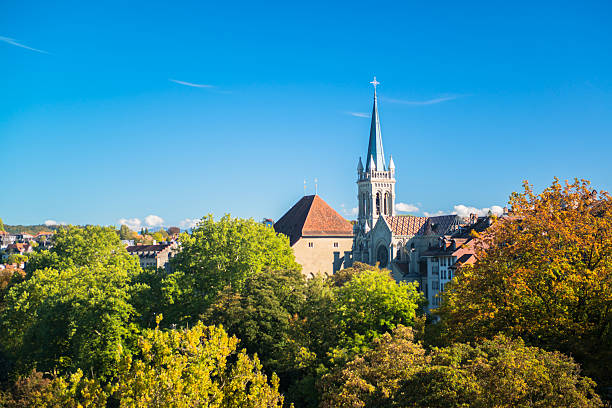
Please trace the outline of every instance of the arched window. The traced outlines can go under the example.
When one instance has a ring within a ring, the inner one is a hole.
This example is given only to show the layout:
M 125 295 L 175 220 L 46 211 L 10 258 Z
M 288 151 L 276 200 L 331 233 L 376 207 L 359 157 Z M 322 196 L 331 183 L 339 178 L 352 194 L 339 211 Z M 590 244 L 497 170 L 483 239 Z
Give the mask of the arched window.
M 388 197 L 387 200 L 388 210 L 388 214 L 391 215 L 393 214 L 393 201 L 390 193 L 387 193 Z
M 359 215 L 362 216 L 365 214 L 365 194 L 362 193 L 359 197 Z
M 379 262 L 379 267 L 384 269 L 387 265 L 389 257 L 389 252 L 387 248 L 383 245 L 382 245 L 378 247 L 376 260 Z
M 376 215 L 380 215 L 381 209 L 381 201 L 380 192 L 377 192 L 376 195 Z
M 384 195 L 383 208 L 383 212 L 386 216 L 387 214 L 387 204 L 388 194 L 386 193 Z

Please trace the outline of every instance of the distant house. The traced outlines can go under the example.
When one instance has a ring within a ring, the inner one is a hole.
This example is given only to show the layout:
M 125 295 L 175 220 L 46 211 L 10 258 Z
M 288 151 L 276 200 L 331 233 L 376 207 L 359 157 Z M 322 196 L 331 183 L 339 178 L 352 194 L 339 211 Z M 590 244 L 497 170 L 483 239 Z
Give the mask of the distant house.
M 19 242 L 23 243 L 25 242 L 29 242 L 34 239 L 34 236 L 24 232 L 21 233 L 16 235 L 16 241 Z
M 162 243 L 160 244 L 148 245 L 140 244 L 128 246 L 126 249 L 129 254 L 138 256 L 141 268 L 163 268 L 168 270 L 169 264 L 169 260 L 175 255 L 177 247 L 176 243 Z
M 9 244 L 7 247 L 6 252 L 7 256 L 15 254 L 23 255 L 29 253 L 33 252 L 33 249 L 30 243 L 25 242 L 27 243 L 17 243 Z
M 32 238 L 41 246 L 44 247 L 49 247 L 51 244 L 52 239 L 54 232 L 44 231 L 42 231 L 38 233 Z
M 274 224 L 275 231 L 288 237 L 297 262 L 302 265 L 302 272 L 309 277 L 319 274 L 331 275 L 345 266 L 345 261 L 349 260 L 353 239 L 353 225 L 345 219 L 331 207 L 318 195 L 310 195 L 302 198 Z
M 475 214 L 471 214 L 467 223 L 463 224 L 451 235 L 443 236 L 439 238 L 437 245 L 433 245 L 426 251 L 421 254 L 421 259 L 425 260 L 425 273 L 426 279 L 423 286 L 425 295 L 428 299 L 429 309 L 439 306 L 441 301 L 440 294 L 445 291 L 447 285 L 452 279 L 457 271 L 461 266 L 473 264 L 477 261 L 475 242 L 472 232 L 483 233 L 492 223 L 492 218 L 488 216 L 483 217 L 479 217 Z
M 16 240 L 16 236 L 5 231 L 0 231 L 0 249 L 4 249 L 10 244 L 14 243 Z

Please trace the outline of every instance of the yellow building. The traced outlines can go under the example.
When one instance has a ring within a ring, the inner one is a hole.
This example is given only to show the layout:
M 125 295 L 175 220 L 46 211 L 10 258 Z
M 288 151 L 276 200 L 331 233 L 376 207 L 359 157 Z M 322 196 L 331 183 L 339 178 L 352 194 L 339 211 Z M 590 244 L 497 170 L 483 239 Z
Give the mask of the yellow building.
M 297 262 L 302 265 L 302 271 L 308 278 L 318 274 L 331 275 L 344 267 L 345 260 L 350 260 L 353 237 L 353 225 L 345 219 L 325 202 L 319 195 L 310 195 L 302 198 L 284 215 L 274 224 L 275 231 L 288 236 Z

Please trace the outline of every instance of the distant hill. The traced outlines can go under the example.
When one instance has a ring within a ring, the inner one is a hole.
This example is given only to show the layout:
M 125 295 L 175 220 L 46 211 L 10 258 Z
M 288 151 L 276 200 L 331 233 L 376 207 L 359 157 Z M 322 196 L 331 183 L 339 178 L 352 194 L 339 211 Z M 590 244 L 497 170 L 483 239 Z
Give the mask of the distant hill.
M 58 225 L 52 226 L 47 226 L 42 224 L 40 225 L 10 225 L 4 224 L 4 230 L 12 234 L 17 234 L 25 232 L 29 234 L 34 235 L 42 231 L 55 231 L 59 227 Z

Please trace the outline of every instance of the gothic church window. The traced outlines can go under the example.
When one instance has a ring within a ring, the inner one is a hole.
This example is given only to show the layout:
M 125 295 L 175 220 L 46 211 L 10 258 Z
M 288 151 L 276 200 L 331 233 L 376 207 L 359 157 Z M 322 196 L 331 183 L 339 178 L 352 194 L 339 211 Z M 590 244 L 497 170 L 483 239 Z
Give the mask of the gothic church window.
M 387 211 L 388 194 L 386 192 L 384 196 L 384 200 L 383 211 L 386 216 L 388 214 Z
M 379 215 L 380 215 L 381 209 L 381 201 L 380 192 L 376 193 L 376 214 Z
M 388 261 L 388 251 L 386 247 L 382 245 L 378 248 L 377 253 L 377 260 L 379 263 L 379 267 L 384 269 L 387 265 Z

